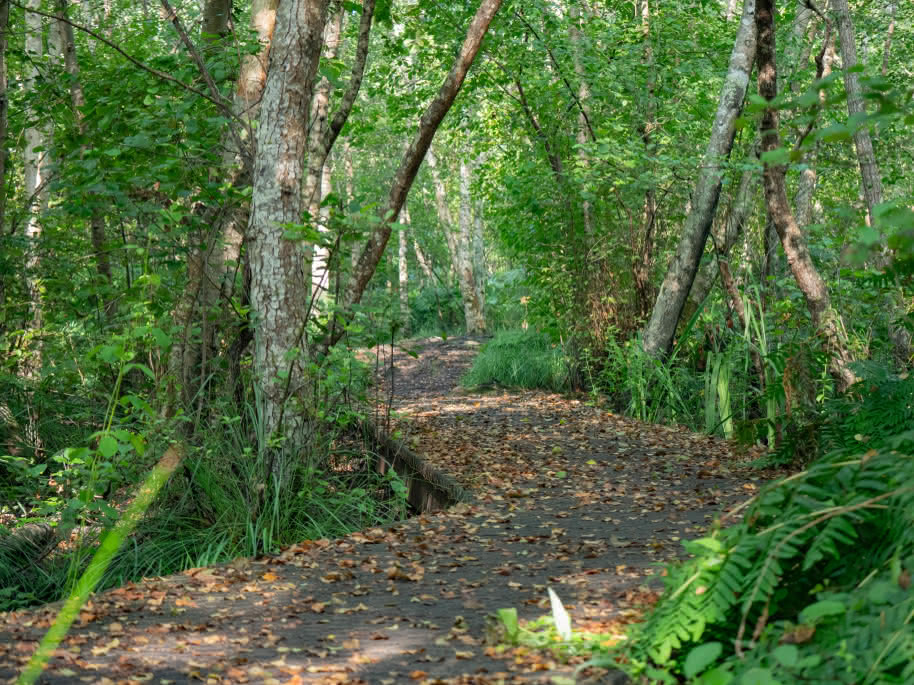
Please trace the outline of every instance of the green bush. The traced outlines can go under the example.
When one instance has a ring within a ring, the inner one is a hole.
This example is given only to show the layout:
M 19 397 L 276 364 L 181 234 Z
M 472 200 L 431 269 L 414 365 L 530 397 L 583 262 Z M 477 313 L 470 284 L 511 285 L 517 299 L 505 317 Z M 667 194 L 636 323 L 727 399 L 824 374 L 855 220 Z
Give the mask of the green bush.
M 689 682 L 710 683 L 903 683 L 914 682 L 914 595 L 909 590 L 914 563 L 914 431 L 883 439 L 879 448 L 851 457 L 846 449 L 837 449 L 805 471 L 767 486 L 748 509 L 742 522 L 713 532 L 709 537 L 684 543 L 692 559 L 670 565 L 664 579 L 667 591 L 644 623 L 633 630 L 621 653 L 610 653 L 603 662 L 621 663 L 657 682 L 677 682 L 672 674 L 685 675 Z
M 463 377 L 462 382 L 465 387 L 500 386 L 514 388 L 541 389 L 560 392 L 568 389 L 568 368 L 562 347 L 551 342 L 547 336 L 536 331 L 504 331 L 484 345 L 469 372 Z

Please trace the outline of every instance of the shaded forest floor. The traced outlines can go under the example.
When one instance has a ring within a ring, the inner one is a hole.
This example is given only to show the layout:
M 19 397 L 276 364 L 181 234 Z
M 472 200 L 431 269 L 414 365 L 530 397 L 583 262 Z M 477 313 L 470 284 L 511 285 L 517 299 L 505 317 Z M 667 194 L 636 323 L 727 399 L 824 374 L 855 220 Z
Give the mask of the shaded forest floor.
M 501 652 L 486 641 L 486 615 L 504 607 L 516 607 L 522 620 L 548 613 L 547 585 L 555 590 L 571 613 L 576 629 L 619 634 L 656 595 L 658 563 L 681 553 L 681 539 L 701 535 L 715 515 L 752 497 L 766 475 L 745 467 L 747 456 L 734 454 L 726 442 L 675 428 L 643 424 L 588 405 L 585 400 L 536 392 L 464 391 L 458 384 L 479 348 L 479 340 L 462 338 L 406 343 L 418 356 L 382 350 L 382 361 L 393 363 L 379 392 L 390 394 L 400 439 L 473 492 L 473 500 L 442 512 L 422 514 L 390 528 L 361 531 L 338 540 L 305 541 L 272 558 L 244 560 L 133 584 L 98 595 L 87 605 L 42 682 L 112 682 L 507 683 L 549 682 L 552 676 L 571 674 L 574 665 L 557 663 L 550 654 L 520 647 Z M 55 614 L 51 607 L 0 615 L 0 680 L 12 678 L 31 654 Z

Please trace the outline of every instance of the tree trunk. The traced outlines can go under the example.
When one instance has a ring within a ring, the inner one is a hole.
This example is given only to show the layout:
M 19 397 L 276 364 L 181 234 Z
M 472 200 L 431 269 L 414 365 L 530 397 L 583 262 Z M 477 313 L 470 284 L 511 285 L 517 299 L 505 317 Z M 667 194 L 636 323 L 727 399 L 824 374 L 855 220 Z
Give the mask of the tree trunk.
M 227 36 L 229 32 L 231 21 L 232 0 L 205 0 L 201 32 L 205 41 L 212 43 Z
M 458 260 L 456 267 L 463 297 L 467 333 L 471 335 L 484 334 L 487 328 L 485 316 L 485 295 L 483 275 L 479 271 L 474 247 L 477 242 L 474 237 L 476 224 L 473 215 L 473 205 L 471 194 L 472 168 L 477 165 L 461 161 L 460 168 L 460 206 L 458 216 L 459 225 Z
M 778 131 L 779 110 L 769 107 L 764 111 L 760 126 L 762 158 L 764 163 L 763 183 L 768 211 L 779 237 L 793 275 L 806 300 L 813 324 L 821 337 L 826 352 L 830 357 L 829 368 L 839 392 L 847 390 L 857 379 L 849 367 L 852 357 L 847 347 L 845 332 L 842 319 L 832 307 L 827 287 L 813 263 L 807 247 L 806 240 L 796 221 L 788 202 L 785 183 L 786 167 L 765 162 L 765 154 L 780 148 L 781 143 Z M 773 0 L 758 0 L 756 18 L 758 49 L 758 91 L 760 96 L 770 102 L 777 97 L 777 80 Z
M 887 75 L 893 35 L 895 30 L 895 23 L 897 7 L 896 2 L 890 2 L 886 10 L 889 15 L 889 22 L 884 47 L 881 74 L 884 78 Z
M 847 100 L 848 113 L 852 119 L 865 116 L 866 112 L 859 75 L 854 69 L 857 65 L 857 60 L 854 29 L 847 0 L 831 0 L 837 21 Z M 882 188 L 880 171 L 876 160 L 868 127 L 858 125 L 854 138 L 867 212 L 867 223 L 872 224 L 874 207 L 882 202 Z
M 10 4 L 9 0 L 0 0 L 0 236 L 5 232 L 6 182 L 6 163 L 8 154 L 7 145 L 8 119 L 8 82 L 6 58 L 8 39 L 9 14 Z M 0 292 L 4 284 L 0 283 Z
M 204 380 L 209 374 L 206 363 L 216 355 L 218 338 L 213 319 L 220 298 L 229 298 L 233 295 L 245 228 L 249 220 L 249 206 L 228 203 L 224 206 L 204 208 L 201 223 L 205 229 L 194 237 L 186 259 L 186 285 L 177 302 L 172 317 L 177 331 L 169 354 L 170 396 L 170 414 L 179 398 L 188 410 L 196 398 L 198 419 L 204 407 L 205 394 L 201 392 Z M 275 16 L 276 0 L 255 0 L 252 7 L 252 22 L 261 43 L 259 55 L 247 55 L 241 65 L 232 108 L 249 128 L 258 116 Z M 223 135 L 221 164 L 210 173 L 215 178 L 229 177 L 234 188 L 246 186 L 250 183 L 252 150 L 244 146 L 253 142 L 244 138 L 246 132 L 227 128 Z M 202 37 L 209 51 L 218 47 L 219 38 L 229 33 L 230 12 L 225 10 L 226 0 L 206 0 Z M 198 340 L 191 332 L 199 326 L 202 334 Z
M 80 136 L 86 140 L 88 136 L 83 111 L 85 100 L 76 51 L 73 27 L 65 21 L 57 21 L 57 29 L 59 33 L 65 69 L 70 79 L 70 87 L 71 103 Z M 90 238 L 95 258 L 96 270 L 104 283 L 111 284 L 112 274 L 110 262 L 106 248 L 105 224 L 104 217 L 98 207 L 92 206 L 90 218 Z M 69 0 L 57 0 L 57 6 L 60 16 L 67 17 Z M 106 314 L 113 314 L 113 300 L 105 305 Z M 92 204 L 92 200 L 86 196 L 83 201 L 88 204 Z M 81 157 L 85 151 L 85 144 L 80 151 Z
M 431 148 L 426 155 L 435 190 L 435 201 L 438 215 L 442 228 L 464 305 L 465 323 L 468 335 L 483 333 L 486 328 L 484 309 L 484 290 L 480 287 L 472 256 L 472 244 L 473 228 L 470 165 L 460 162 L 460 190 L 458 218 L 455 223 L 447 201 L 447 195 L 444 182 L 438 170 L 438 162 Z
M 42 287 L 40 280 L 41 265 L 40 244 L 42 233 L 42 215 L 47 205 L 47 192 L 45 174 L 48 158 L 49 143 L 47 133 L 41 124 L 33 121 L 41 116 L 30 107 L 26 119 L 32 123 L 24 130 L 25 148 L 23 156 L 24 187 L 28 213 L 25 230 L 26 246 L 26 283 L 29 296 L 31 320 L 28 327 L 39 336 L 43 321 Z M 24 87 L 25 92 L 34 95 L 37 88 L 38 69 L 36 65 L 43 63 L 43 23 L 40 16 L 28 9 L 41 10 L 41 0 L 27 0 L 25 16 L 25 54 L 29 64 Z M 36 378 L 41 368 L 41 340 L 36 338 L 23 370 L 27 378 Z
M 332 192 L 331 177 L 331 168 L 328 157 L 322 156 L 321 151 L 324 134 L 329 125 L 328 120 L 331 84 L 327 77 L 322 77 L 317 84 L 312 102 L 307 175 L 305 180 L 303 193 L 308 206 L 309 218 L 322 236 L 328 233 L 329 208 L 321 208 L 323 200 Z M 314 301 L 321 301 L 326 295 L 330 281 L 329 268 L 329 247 L 319 242 L 313 246 L 311 265 L 311 284 Z M 344 12 L 341 4 L 327 22 L 324 34 L 324 53 L 327 59 L 336 59 L 340 43 Z
M 255 332 L 254 373 L 258 394 L 260 453 L 266 457 L 271 475 L 282 484 L 289 459 L 303 446 L 304 433 L 300 407 L 289 407 L 289 420 L 285 421 L 286 404 L 290 396 L 299 393 L 303 380 L 302 347 L 306 310 L 307 287 L 302 266 L 304 255 L 301 245 L 285 237 L 287 224 L 299 224 L 304 209 L 302 195 L 313 85 L 319 62 L 328 0 L 283 0 L 278 7 L 268 72 L 261 105 L 254 166 L 251 215 L 248 227 L 251 311 Z M 279 435 L 286 440 L 280 449 L 269 447 Z
M 684 224 L 682 237 L 657 297 L 651 317 L 644 331 L 644 350 L 653 356 L 662 357 L 670 351 L 678 322 L 698 268 L 719 199 L 724 161 L 730 154 L 735 132 L 735 122 L 741 111 L 755 54 L 755 0 L 745 0 L 743 12 L 730 60 L 709 142 L 692 196 L 691 207 Z
M 482 0 L 480 5 L 468 29 L 465 40 L 450 71 L 436 96 L 423 113 L 416 136 L 406 152 L 393 180 L 381 223 L 372 232 L 363 249 L 344 302 L 344 316 L 348 317 L 350 308 L 359 302 L 382 256 L 391 232 L 391 222 L 396 220 L 420 166 L 442 120 L 449 110 L 460 89 L 502 0 Z M 343 331 L 339 326 L 335 326 L 322 347 L 326 349 L 341 338 Z
M 404 336 L 408 336 L 410 331 L 410 316 L 408 292 L 409 283 L 408 270 L 408 239 L 407 235 L 408 213 L 404 211 L 403 224 L 400 229 L 398 237 L 399 241 L 398 248 L 398 284 L 399 306 L 399 318 L 402 326 L 401 330 Z
M 755 205 L 759 178 L 753 170 L 749 169 L 742 172 L 736 197 L 731 199 L 732 205 L 720 227 L 714 242 L 719 256 L 727 257 L 742 235 L 746 223 Z M 694 312 L 709 295 L 715 280 L 715 273 L 719 271 L 714 259 L 703 265 L 697 273 L 690 291 L 686 312 Z

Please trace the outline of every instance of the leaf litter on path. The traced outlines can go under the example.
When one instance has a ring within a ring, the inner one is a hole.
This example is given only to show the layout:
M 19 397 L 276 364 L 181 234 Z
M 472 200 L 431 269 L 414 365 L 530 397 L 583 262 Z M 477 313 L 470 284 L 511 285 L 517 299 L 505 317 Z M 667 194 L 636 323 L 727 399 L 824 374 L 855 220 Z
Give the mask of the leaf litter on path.
M 487 643 L 487 615 L 514 606 L 522 622 L 550 612 L 549 586 L 560 597 L 575 630 L 619 634 L 656 598 L 657 563 L 681 554 L 681 540 L 702 534 L 717 512 L 751 498 L 765 475 L 749 470 L 724 441 L 670 427 L 648 425 L 613 414 L 579 399 L 530 391 L 469 393 L 457 385 L 478 349 L 478 339 L 417 342 L 417 356 L 397 351 L 383 383 L 388 391 L 393 380 L 393 404 L 401 437 L 436 467 L 472 490 L 475 499 L 440 512 L 421 514 L 393 527 L 368 529 L 337 540 L 302 541 L 275 557 L 235 562 L 125 586 L 94 597 L 52 662 L 43 682 L 372 683 L 569 683 L 575 664 L 560 663 L 550 651 L 521 647 L 503 650 Z M 11 678 L 26 661 L 55 614 L 52 607 L 0 615 L 0 678 Z

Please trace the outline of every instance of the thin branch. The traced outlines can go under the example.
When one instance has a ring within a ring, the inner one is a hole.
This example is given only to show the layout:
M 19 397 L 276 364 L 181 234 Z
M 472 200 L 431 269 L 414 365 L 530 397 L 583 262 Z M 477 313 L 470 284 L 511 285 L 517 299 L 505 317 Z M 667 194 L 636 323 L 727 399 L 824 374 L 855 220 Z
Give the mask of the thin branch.
M 318 156 L 310 165 L 313 173 L 314 169 L 319 173 L 323 168 L 333 146 L 348 118 L 360 90 L 369 51 L 370 36 L 375 5 L 375 0 L 363 0 L 355 59 L 352 69 L 349 83 L 338 108 L 323 135 L 320 142 L 320 148 L 316 151 Z M 314 201 L 314 197 L 319 191 L 319 182 L 313 190 L 311 198 L 307 198 L 308 206 Z
M 586 126 L 587 130 L 592 141 L 596 142 L 597 138 L 591 125 L 590 119 L 583 105 L 571 84 L 562 71 L 560 66 L 551 49 L 548 44 L 544 41 L 535 29 L 518 10 L 514 10 L 514 14 L 528 29 L 543 46 L 555 68 L 558 75 L 563 82 L 581 114 Z
M 65 23 L 104 44 L 119 54 L 129 62 L 138 68 L 164 81 L 172 83 L 185 90 L 213 103 L 225 111 L 226 100 L 220 96 L 219 99 L 215 99 L 210 95 L 164 72 L 147 65 L 131 55 L 115 43 L 87 27 L 77 23 L 64 16 L 26 7 L 17 0 L 9 0 L 11 4 L 25 11 L 50 19 Z M 229 110 L 230 118 L 237 119 L 239 118 Z
M 199 52 L 187 33 L 180 19 L 168 0 L 160 0 L 162 6 L 166 13 L 165 20 L 172 24 L 196 65 L 210 92 L 212 101 L 217 102 L 228 119 L 237 118 L 232 110 L 231 103 L 220 93 Z M 243 142 L 234 127 L 229 128 L 239 151 L 244 149 Z M 249 126 L 240 119 L 247 127 L 247 132 L 249 139 L 253 140 L 253 133 Z

